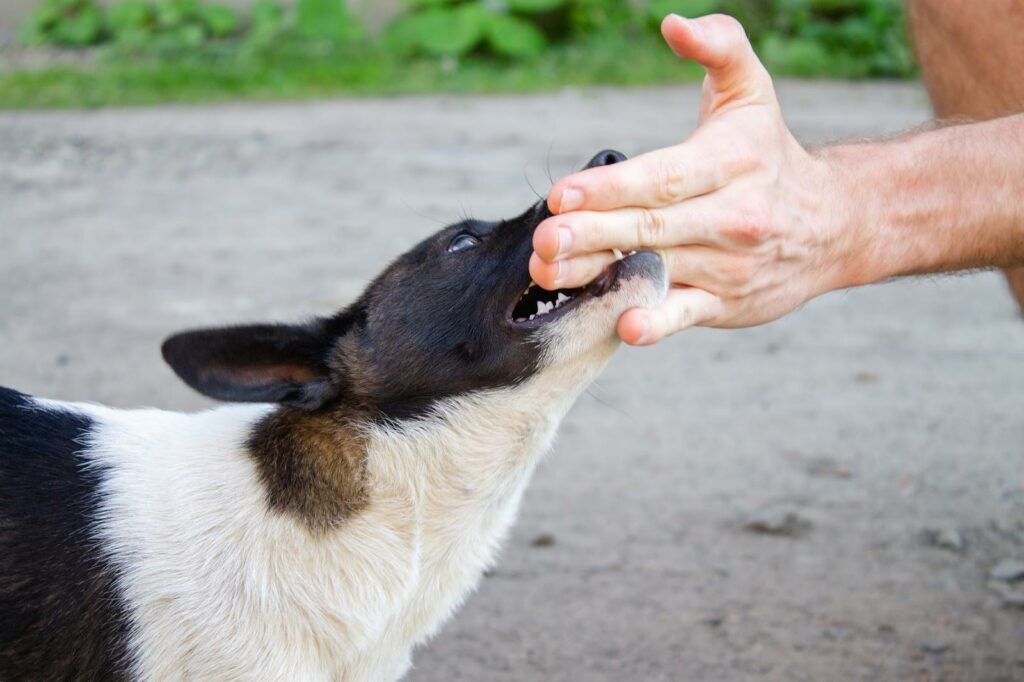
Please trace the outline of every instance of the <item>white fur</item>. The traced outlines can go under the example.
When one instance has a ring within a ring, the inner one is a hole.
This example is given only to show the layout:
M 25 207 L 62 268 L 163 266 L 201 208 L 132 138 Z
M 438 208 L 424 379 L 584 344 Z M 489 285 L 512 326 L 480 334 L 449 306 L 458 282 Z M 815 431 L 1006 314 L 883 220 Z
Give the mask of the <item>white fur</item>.
M 528 479 L 566 411 L 616 347 L 609 325 L 627 305 L 653 304 L 663 293 L 643 279 L 617 293 L 579 307 L 543 330 L 544 370 L 519 386 L 480 392 L 443 402 L 430 418 L 367 427 L 369 505 L 335 531 L 317 534 L 292 517 L 271 511 L 244 443 L 254 423 L 271 408 L 267 406 L 231 406 L 193 415 L 148 410 L 130 411 L 39 401 L 49 408 L 85 411 L 101 424 L 86 451 L 90 464 L 105 469 L 100 531 L 105 547 L 121 574 L 120 585 L 131 613 L 133 672 L 146 680 L 330 680 L 376 682 L 399 679 L 409 667 L 412 648 L 435 632 L 474 587 L 512 523 Z

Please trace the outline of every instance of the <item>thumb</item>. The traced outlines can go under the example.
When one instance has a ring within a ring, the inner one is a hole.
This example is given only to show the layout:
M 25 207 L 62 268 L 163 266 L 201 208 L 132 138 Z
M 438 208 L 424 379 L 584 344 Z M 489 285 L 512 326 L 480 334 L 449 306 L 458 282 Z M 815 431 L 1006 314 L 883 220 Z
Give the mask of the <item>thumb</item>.
M 671 13 L 662 21 L 661 28 L 663 36 L 675 54 L 681 58 L 694 60 L 702 65 L 707 72 L 715 101 L 711 105 L 714 111 L 731 101 L 740 100 L 747 104 L 771 104 L 776 102 L 770 76 L 757 58 L 741 24 L 735 18 L 725 15 L 710 15 L 695 19 L 687 19 Z
M 636 308 L 626 311 L 618 320 L 616 330 L 621 339 L 631 345 L 651 345 L 674 333 L 695 325 L 710 325 L 722 313 L 723 303 L 719 297 L 704 290 L 685 286 L 671 288 L 662 303 L 653 309 L 647 310 Z

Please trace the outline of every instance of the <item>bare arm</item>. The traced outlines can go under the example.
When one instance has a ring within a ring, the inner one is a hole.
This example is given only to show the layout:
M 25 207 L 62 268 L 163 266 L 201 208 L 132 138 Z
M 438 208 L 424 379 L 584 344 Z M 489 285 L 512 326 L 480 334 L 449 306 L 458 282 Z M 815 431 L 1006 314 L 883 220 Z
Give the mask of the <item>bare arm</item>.
M 840 193 L 837 234 L 846 235 L 845 259 L 834 288 L 862 285 L 893 276 L 954 271 L 973 268 L 1008 267 L 1024 264 L 1024 113 L 989 121 L 949 126 L 887 142 L 834 146 L 817 154 L 834 172 Z
M 648 344 L 689 326 L 749 327 L 779 318 L 816 295 L 897 275 L 1024 263 L 1024 116 L 928 131 L 891 141 L 836 146 L 810 154 L 794 139 L 783 120 L 770 78 L 755 56 L 738 22 L 725 16 L 709 16 L 694 21 L 668 16 L 662 27 L 667 42 L 679 56 L 699 61 L 708 71 L 702 96 L 701 125 L 685 142 L 614 165 L 591 169 L 559 180 L 549 193 L 549 206 L 556 215 L 537 228 L 530 267 L 534 280 L 549 288 L 578 286 L 593 278 L 613 257 L 610 250 L 657 249 L 665 259 L 674 288 L 656 310 L 630 310 L 619 320 L 618 333 L 628 343 Z

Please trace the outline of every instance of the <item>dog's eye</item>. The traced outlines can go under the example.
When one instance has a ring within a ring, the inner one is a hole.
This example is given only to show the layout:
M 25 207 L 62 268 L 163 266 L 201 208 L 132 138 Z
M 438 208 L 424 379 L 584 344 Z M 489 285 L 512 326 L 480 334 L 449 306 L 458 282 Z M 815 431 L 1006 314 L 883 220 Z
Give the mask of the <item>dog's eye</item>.
M 456 236 L 449 245 L 448 250 L 449 253 L 453 253 L 472 248 L 480 244 L 480 240 L 473 235 L 464 233 Z

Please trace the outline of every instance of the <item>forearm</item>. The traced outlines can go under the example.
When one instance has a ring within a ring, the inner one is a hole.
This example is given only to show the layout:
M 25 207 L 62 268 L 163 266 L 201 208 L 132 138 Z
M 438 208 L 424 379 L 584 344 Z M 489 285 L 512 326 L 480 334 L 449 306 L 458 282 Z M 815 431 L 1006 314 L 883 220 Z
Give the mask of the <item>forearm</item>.
M 828 288 L 841 288 L 874 282 L 894 276 L 1024 264 L 1024 114 L 989 121 L 951 126 L 883 142 L 843 145 L 826 148 L 816 154 L 829 170 L 839 193 L 829 212 L 836 223 L 837 252 L 844 255 Z

